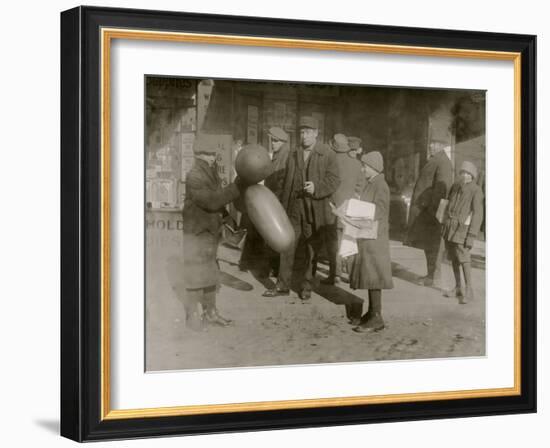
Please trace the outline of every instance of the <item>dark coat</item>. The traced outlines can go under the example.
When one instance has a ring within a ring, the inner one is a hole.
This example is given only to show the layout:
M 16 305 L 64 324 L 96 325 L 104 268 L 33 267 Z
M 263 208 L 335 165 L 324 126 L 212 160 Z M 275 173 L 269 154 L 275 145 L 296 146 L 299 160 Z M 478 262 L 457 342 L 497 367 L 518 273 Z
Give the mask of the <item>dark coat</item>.
M 378 223 L 378 229 L 377 240 L 358 239 L 358 252 L 353 259 L 350 277 L 350 288 L 355 289 L 393 289 L 393 284 L 389 243 L 389 217 L 390 191 L 383 174 L 379 174 L 367 182 L 360 196 L 360 200 L 376 204 L 375 219 Z
M 186 289 L 195 289 L 218 285 L 219 270 L 216 259 L 218 246 L 222 224 L 222 217 L 225 205 L 231 202 L 239 196 L 239 190 L 235 184 L 222 188 L 220 179 L 215 168 L 211 168 L 204 160 L 196 159 L 194 165 L 186 177 L 186 194 L 183 212 L 183 250 L 184 270 L 183 275 Z
M 441 226 L 435 217 L 441 199 L 447 198 L 448 191 L 452 183 L 452 166 L 451 162 L 444 151 L 440 151 L 431 157 L 422 169 L 416 182 L 411 200 L 408 221 L 408 230 L 407 243 L 412 246 L 422 249 L 428 249 L 439 243 L 440 239 Z
M 221 230 L 222 222 L 222 216 L 225 212 L 224 206 L 231 202 L 239 197 L 239 190 L 235 184 L 231 184 L 224 188 L 221 185 L 221 180 L 215 168 L 216 167 L 209 167 L 208 163 L 200 159 L 196 159 L 194 165 L 188 173 L 185 180 L 186 190 L 183 212 L 183 229 L 184 233 L 192 233 L 196 234 L 207 231 L 216 235 Z
M 456 243 L 463 244 L 468 236 L 477 237 L 483 218 L 483 194 L 481 188 L 473 182 L 466 184 L 457 181 L 451 188 L 449 195 L 449 202 L 446 213 L 446 217 L 443 226 L 442 235 L 445 240 Z
M 297 195 L 303 193 L 303 181 L 312 181 L 314 185 L 314 194 L 305 198 L 309 205 L 307 211 L 309 220 L 313 224 L 315 231 L 328 224 L 332 224 L 336 221 L 329 205 L 333 194 L 337 189 L 340 183 L 339 171 L 335 153 L 322 143 L 317 142 L 312 150 L 309 161 L 305 180 L 301 174 L 304 168 L 303 151 L 300 147 L 290 151 L 287 162 L 285 175 L 280 193 L 275 193 L 288 213 Z
M 272 172 L 265 180 L 264 185 L 268 188 L 275 193 L 279 193 L 282 191 L 282 187 L 286 171 L 286 166 L 290 149 L 288 143 L 284 143 L 278 151 L 273 153 L 272 162 Z

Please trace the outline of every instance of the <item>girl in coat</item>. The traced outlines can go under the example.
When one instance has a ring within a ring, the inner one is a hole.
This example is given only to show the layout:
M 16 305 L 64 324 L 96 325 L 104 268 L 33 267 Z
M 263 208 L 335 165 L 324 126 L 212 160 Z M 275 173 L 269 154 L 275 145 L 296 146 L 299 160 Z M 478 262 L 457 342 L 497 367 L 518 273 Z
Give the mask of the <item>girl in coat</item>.
M 470 162 L 464 161 L 461 167 L 459 175 L 460 179 L 452 187 L 449 194 L 449 200 L 442 232 L 448 255 L 452 265 L 456 284 L 454 290 L 445 295 L 456 295 L 460 304 L 464 304 L 473 299 L 473 290 L 471 284 L 471 260 L 470 251 L 478 234 L 483 218 L 483 194 L 480 187 L 474 181 L 477 177 L 477 168 Z M 466 289 L 463 292 L 461 278 L 461 267 L 463 272 Z
M 389 213 L 390 191 L 383 174 L 383 159 L 381 154 L 375 150 L 361 156 L 362 171 L 366 179 L 366 183 L 360 195 L 360 200 L 370 202 L 376 205 L 374 220 L 378 222 L 377 239 L 357 239 L 358 251 L 353 262 L 350 278 L 350 288 L 355 289 L 368 289 L 369 306 L 367 313 L 362 317 L 360 323 L 353 330 L 360 333 L 378 331 L 384 328 L 381 303 L 382 289 L 392 289 L 393 285 L 389 245 Z M 373 225 L 366 222 L 366 226 Z

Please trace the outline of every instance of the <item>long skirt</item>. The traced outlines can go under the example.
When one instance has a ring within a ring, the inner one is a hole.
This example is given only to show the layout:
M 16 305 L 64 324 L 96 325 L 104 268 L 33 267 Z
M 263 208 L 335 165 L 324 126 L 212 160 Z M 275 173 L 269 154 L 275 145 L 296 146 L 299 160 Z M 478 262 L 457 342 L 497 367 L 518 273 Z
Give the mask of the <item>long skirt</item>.
M 380 238 L 376 240 L 357 239 L 359 253 L 355 255 L 352 263 L 350 277 L 350 287 L 353 289 L 393 289 L 393 284 L 389 245 L 389 241 L 385 238 Z

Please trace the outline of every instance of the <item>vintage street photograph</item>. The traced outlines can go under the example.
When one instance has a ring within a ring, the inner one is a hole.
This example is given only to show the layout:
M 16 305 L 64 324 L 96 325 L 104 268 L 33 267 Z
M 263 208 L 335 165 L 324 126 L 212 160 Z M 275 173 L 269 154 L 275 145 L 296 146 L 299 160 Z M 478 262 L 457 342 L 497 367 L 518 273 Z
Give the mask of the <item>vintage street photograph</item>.
M 313 364 L 478 357 L 486 355 L 486 257 L 485 253 L 486 91 L 474 90 L 219 79 L 204 79 L 148 75 L 144 79 L 145 96 L 144 175 L 145 263 L 145 368 L 147 372 L 178 370 L 300 365 Z

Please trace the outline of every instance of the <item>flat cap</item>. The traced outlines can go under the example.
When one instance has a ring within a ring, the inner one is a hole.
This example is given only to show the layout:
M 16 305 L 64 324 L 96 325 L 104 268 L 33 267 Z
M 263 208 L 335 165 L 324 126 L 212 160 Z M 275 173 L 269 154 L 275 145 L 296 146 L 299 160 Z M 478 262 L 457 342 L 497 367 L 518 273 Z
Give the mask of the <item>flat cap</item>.
M 299 128 L 304 128 L 319 129 L 319 124 L 317 119 L 313 117 L 309 116 L 304 116 L 300 118 L 299 124 Z
M 288 135 L 282 128 L 278 127 L 271 127 L 268 132 L 269 135 L 273 138 L 277 140 L 284 141 L 284 142 L 288 141 Z
M 193 150 L 194 154 L 217 154 L 217 151 L 216 147 L 212 144 L 207 142 L 206 139 L 200 137 L 196 137 L 193 143 Z
M 338 133 L 340 134 L 335 134 L 332 140 L 332 149 L 336 152 L 341 153 L 345 153 L 349 152 L 350 148 L 348 144 L 348 138 L 343 134 Z

